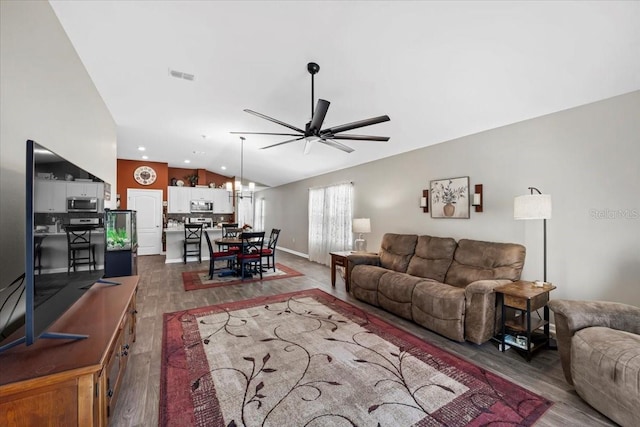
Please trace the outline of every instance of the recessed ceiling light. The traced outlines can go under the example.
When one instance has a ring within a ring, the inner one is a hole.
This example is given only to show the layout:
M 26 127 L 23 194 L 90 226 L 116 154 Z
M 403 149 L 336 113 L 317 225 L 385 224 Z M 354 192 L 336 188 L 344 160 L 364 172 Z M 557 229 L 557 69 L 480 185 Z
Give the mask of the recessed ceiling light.
M 190 160 L 186 159 L 188 160 L 184 160 L 184 163 L 190 163 Z
M 146 149 L 145 147 L 141 146 L 139 146 L 138 149 L 140 151 L 145 151 Z
M 148 158 L 148 156 L 147 155 L 143 155 L 142 158 L 142 159 L 147 160 Z
M 227 169 L 226 166 L 221 166 L 222 171 L 223 170 L 226 170 Z

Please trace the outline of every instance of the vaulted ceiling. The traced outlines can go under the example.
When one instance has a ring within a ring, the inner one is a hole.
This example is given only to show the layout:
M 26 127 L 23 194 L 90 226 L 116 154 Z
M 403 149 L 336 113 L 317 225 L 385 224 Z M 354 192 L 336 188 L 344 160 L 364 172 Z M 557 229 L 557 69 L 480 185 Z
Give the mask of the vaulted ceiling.
M 640 89 L 640 2 L 507 2 L 329 1 L 101 1 L 49 1 L 118 126 L 118 158 L 141 159 L 140 145 L 150 161 L 168 162 L 171 167 L 203 168 L 229 176 L 240 175 L 240 139 L 230 131 L 288 132 L 287 128 L 243 112 L 247 108 L 303 128 L 311 113 L 310 77 L 306 63 L 316 61 L 322 68 L 315 78 L 315 96 L 332 102 L 324 123 L 328 127 L 388 113 L 392 120 L 350 133 L 390 136 L 390 142 L 346 141 L 355 151 L 349 154 L 324 145 L 315 145 L 309 155 L 303 155 L 304 140 L 264 150 L 259 148 L 283 141 L 288 137 L 247 135 L 244 150 L 244 177 L 271 187 L 329 172 Z M 194 75 L 193 81 L 170 76 L 170 69 Z

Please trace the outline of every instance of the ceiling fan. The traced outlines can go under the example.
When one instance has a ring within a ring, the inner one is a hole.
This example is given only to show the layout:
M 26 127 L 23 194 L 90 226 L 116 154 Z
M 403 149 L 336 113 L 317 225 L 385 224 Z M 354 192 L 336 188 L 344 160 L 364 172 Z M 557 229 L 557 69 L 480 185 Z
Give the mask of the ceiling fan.
M 246 134 L 291 136 L 295 138 L 260 148 L 265 149 L 305 139 L 305 147 L 304 154 L 308 154 L 313 143 L 319 142 L 351 154 L 354 149 L 337 141 L 338 140 L 373 141 L 389 141 L 389 137 L 363 135 L 341 134 L 344 132 L 384 122 L 389 121 L 389 116 L 385 115 L 322 129 L 323 123 L 331 102 L 319 98 L 314 111 L 314 76 L 320 71 L 320 67 L 317 63 L 311 62 L 306 65 L 311 77 L 311 120 L 305 125 L 304 130 L 289 124 L 249 109 L 243 110 L 246 112 L 288 128 L 298 133 L 241 132 L 230 132 L 234 134 Z

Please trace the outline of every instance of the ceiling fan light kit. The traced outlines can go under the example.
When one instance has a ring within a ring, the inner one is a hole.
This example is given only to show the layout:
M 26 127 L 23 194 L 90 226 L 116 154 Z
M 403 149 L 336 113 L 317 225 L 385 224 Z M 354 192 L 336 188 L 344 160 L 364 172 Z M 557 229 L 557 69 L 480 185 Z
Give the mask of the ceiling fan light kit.
M 351 154 L 355 149 L 335 140 L 370 141 L 377 141 L 384 142 L 388 141 L 390 137 L 364 135 L 340 134 L 344 132 L 380 123 L 390 120 L 389 116 L 384 115 L 323 129 L 322 126 L 330 105 L 329 101 L 320 98 L 315 105 L 314 76 L 320 71 L 320 67 L 317 63 L 311 62 L 307 64 L 307 69 L 311 76 L 311 120 L 305 124 L 304 130 L 292 125 L 252 110 L 247 109 L 243 111 L 288 128 L 297 133 L 246 132 L 230 132 L 234 134 L 248 134 L 284 136 L 295 137 L 284 141 L 263 147 L 261 149 L 270 148 L 305 139 L 304 154 L 308 154 L 313 144 L 318 142 Z

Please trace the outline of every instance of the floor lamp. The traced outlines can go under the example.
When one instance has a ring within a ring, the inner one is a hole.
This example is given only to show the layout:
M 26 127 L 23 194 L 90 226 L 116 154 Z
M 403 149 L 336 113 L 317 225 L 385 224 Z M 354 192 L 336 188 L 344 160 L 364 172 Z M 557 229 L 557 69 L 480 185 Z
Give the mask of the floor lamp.
M 528 187 L 531 193 L 530 195 L 517 196 L 514 200 L 514 219 L 519 220 L 528 220 L 543 219 L 544 249 L 544 275 L 543 280 L 547 283 L 547 250 L 546 227 L 546 220 L 551 218 L 552 209 L 551 198 L 550 194 L 542 194 L 536 187 Z M 538 193 L 536 195 L 534 191 Z

